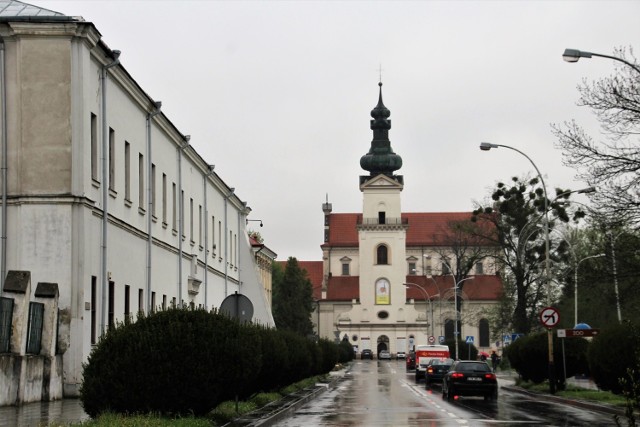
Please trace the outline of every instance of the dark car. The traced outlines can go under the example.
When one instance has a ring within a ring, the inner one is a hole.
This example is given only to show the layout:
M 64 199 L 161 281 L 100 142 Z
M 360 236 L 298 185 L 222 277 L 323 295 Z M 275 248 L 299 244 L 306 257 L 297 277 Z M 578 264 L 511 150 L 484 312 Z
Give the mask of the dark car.
M 489 365 L 483 361 L 455 361 L 443 378 L 442 391 L 443 398 L 450 400 L 457 396 L 483 396 L 485 400 L 493 400 L 497 399 L 498 389 L 497 380 L 495 375 Z
M 442 382 L 444 376 L 451 366 L 454 360 L 450 358 L 434 358 L 429 361 L 425 373 L 425 377 L 426 387 L 428 388 L 431 383 L 438 382 Z
M 366 359 L 370 359 L 373 360 L 373 354 L 372 350 L 368 349 L 364 349 L 361 353 L 361 358 L 362 360 Z
M 416 355 L 414 351 L 410 351 L 406 356 L 405 360 L 406 362 L 406 371 L 414 370 L 415 368 Z

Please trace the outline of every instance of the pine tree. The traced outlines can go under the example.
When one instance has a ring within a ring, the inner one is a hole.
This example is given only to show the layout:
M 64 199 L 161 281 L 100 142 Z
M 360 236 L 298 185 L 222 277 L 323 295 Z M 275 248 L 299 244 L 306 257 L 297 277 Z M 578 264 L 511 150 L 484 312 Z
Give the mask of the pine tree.
M 283 273 L 280 267 L 274 264 L 273 275 L 273 314 L 276 325 L 278 329 L 291 331 L 303 336 L 307 336 L 313 333 L 313 326 L 311 320 L 311 313 L 313 309 L 312 284 L 308 278 L 306 270 L 301 269 L 295 257 L 289 257 Z

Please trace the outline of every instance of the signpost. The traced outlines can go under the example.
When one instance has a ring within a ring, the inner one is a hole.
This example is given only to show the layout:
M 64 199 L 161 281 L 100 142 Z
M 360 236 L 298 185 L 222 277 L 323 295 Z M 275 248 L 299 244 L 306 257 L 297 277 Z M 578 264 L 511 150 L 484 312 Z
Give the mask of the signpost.
M 601 330 L 598 329 L 557 329 L 557 336 L 561 338 L 582 337 L 580 338 L 597 336 Z
M 474 336 L 466 336 L 466 342 L 468 345 L 468 359 L 471 359 L 470 354 L 470 350 L 471 346 L 474 342 Z

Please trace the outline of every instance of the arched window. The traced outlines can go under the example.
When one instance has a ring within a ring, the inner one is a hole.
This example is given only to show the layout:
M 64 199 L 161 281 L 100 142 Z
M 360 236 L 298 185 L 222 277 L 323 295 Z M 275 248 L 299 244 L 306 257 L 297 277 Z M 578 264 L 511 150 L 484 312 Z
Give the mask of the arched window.
M 490 337 L 489 324 L 488 320 L 483 318 L 479 322 L 479 347 L 490 347 Z
M 388 264 L 388 250 L 387 246 L 383 245 L 379 245 L 377 248 L 376 259 L 376 264 L 380 265 L 384 265 Z

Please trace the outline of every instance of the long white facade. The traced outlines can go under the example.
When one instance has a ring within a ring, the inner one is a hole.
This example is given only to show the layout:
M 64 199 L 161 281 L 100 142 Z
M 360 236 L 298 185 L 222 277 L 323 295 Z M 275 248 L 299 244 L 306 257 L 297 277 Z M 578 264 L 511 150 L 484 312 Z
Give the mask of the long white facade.
M 117 52 L 106 47 L 93 23 L 44 11 L 27 19 L 0 16 L 0 72 L 5 100 L 0 118 L 2 129 L 3 195 L 2 296 L 7 308 L 13 298 L 12 338 L 8 349 L 0 349 L 0 358 L 11 358 L 11 367 L 22 364 L 23 375 L 28 336 L 14 337 L 22 322 L 28 330 L 33 319 L 25 315 L 17 316 L 16 290 L 29 288 L 32 295 L 39 283 L 58 284 L 57 344 L 37 353 L 60 371 L 60 386 L 44 395 L 24 389 L 24 383 L 3 370 L 1 380 L 18 381 L 16 394 L 0 395 L 0 405 L 77 395 L 82 378 L 82 367 L 95 343 L 108 327 L 130 316 L 175 304 L 211 309 L 219 307 L 223 300 L 236 292 L 246 295 L 254 305 L 253 321 L 273 327 L 274 323 L 246 231 L 246 218 L 251 210 L 215 172 L 212 166 L 193 149 L 188 138 L 159 110 L 160 104 L 145 93 L 119 62 Z M 12 271 L 29 272 L 29 284 L 5 290 L 5 277 Z M 25 305 L 35 297 L 26 294 Z

